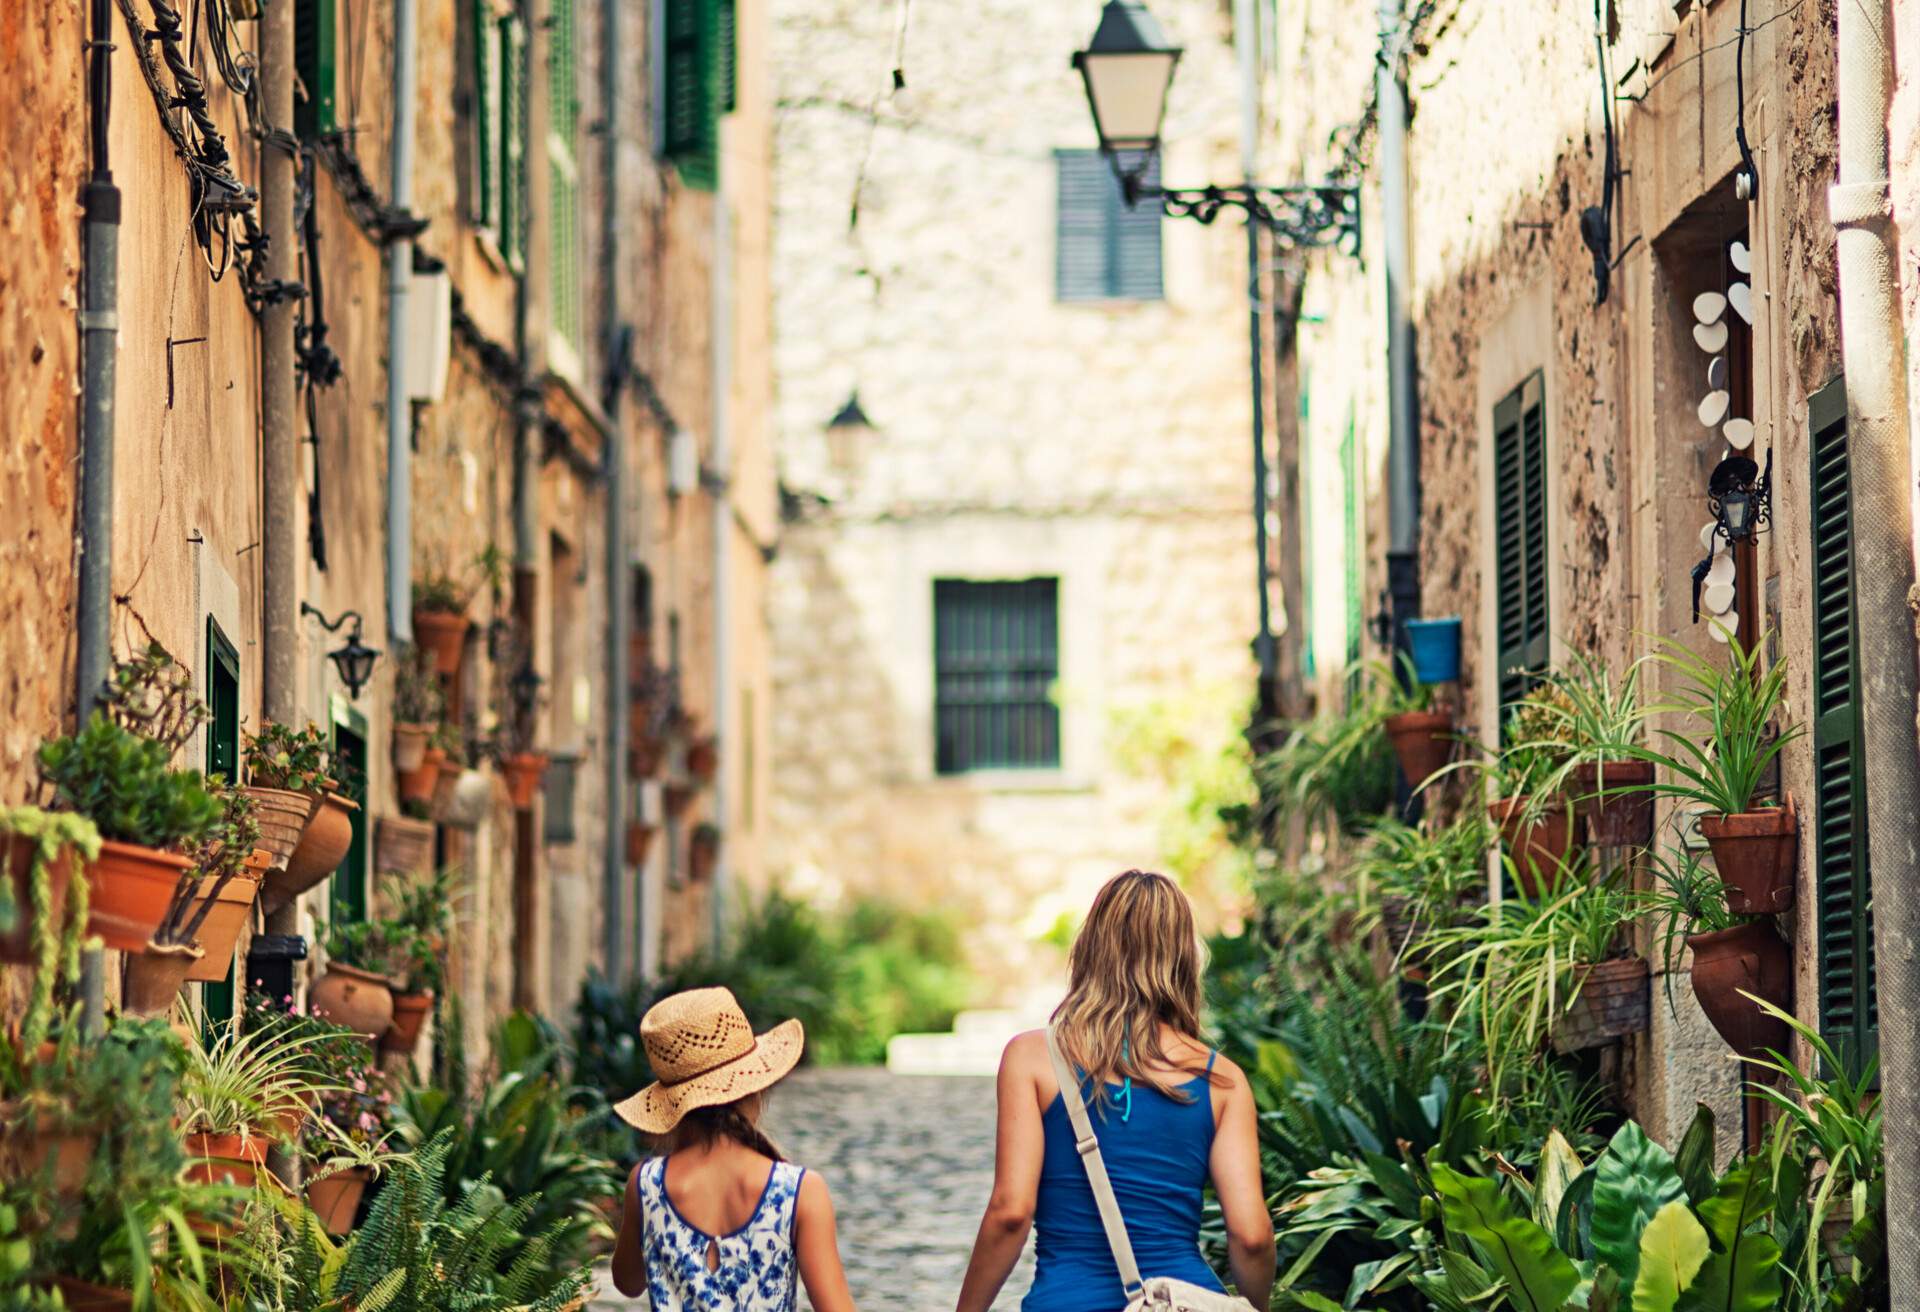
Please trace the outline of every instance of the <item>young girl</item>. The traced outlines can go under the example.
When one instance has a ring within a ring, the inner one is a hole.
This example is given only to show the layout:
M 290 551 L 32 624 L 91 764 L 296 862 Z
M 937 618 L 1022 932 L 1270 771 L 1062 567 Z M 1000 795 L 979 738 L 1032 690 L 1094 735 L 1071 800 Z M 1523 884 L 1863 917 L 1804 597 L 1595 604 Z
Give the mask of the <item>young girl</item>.
M 676 994 L 655 1005 L 643 1018 L 640 1036 L 659 1081 L 615 1106 L 629 1124 L 655 1138 L 660 1154 L 636 1166 L 628 1182 L 612 1272 L 617 1290 L 632 1297 L 646 1291 L 652 1312 L 794 1312 L 797 1272 L 817 1312 L 855 1312 L 838 1251 L 832 1202 L 823 1178 L 786 1161 L 758 1127 L 766 1091 L 793 1070 L 805 1040 L 799 1020 L 789 1020 L 757 1038 L 730 991 L 715 987 Z

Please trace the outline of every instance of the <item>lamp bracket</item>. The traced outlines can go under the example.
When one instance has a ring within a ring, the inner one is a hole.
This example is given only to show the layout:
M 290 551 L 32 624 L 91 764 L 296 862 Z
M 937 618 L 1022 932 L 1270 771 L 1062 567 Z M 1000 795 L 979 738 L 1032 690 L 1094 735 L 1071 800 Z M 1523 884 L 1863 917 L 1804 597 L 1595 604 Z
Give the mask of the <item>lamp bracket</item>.
M 329 621 L 323 612 L 309 602 L 302 600 L 299 614 L 314 617 L 325 630 L 331 633 L 336 632 L 349 620 L 354 621 L 354 634 L 358 635 L 361 624 L 361 616 L 357 610 L 347 610 L 337 618 Z
M 1360 252 L 1361 222 L 1358 187 L 1332 184 L 1243 185 L 1178 189 L 1146 184 L 1137 173 L 1121 172 L 1121 179 L 1130 208 L 1141 200 L 1157 200 L 1166 216 L 1192 218 L 1211 225 L 1224 209 L 1238 209 L 1273 233 L 1276 239 L 1292 249 L 1338 247 L 1355 256 Z

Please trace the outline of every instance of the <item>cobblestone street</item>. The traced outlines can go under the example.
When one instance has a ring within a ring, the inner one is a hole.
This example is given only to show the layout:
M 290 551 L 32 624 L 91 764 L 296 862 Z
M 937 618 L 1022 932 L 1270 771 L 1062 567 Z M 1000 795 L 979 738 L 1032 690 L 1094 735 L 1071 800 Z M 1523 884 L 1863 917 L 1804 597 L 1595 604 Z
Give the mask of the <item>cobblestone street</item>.
M 900 1312 L 934 1312 L 952 1305 L 992 1179 L 994 1092 L 990 1079 L 895 1076 L 881 1069 L 803 1071 L 782 1086 L 772 1106 L 771 1128 L 784 1150 L 796 1160 L 823 1173 L 832 1187 L 839 1218 L 840 1242 L 854 1296 L 862 1307 Z M 1031 1246 L 995 1307 L 1015 1309 L 1030 1277 Z M 645 1299 L 627 1301 L 613 1293 L 603 1274 L 595 1312 L 646 1307 Z

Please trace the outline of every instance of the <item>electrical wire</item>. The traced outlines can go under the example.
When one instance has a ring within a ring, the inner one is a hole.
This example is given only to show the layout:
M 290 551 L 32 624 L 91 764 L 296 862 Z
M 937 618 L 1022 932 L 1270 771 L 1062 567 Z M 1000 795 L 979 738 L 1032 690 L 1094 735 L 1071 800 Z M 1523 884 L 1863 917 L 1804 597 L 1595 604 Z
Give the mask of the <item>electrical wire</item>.
M 1747 0 L 1740 0 L 1738 46 L 1736 57 L 1736 141 L 1742 157 L 1742 176 L 1736 179 L 1736 188 L 1741 198 L 1750 202 L 1756 197 L 1758 182 L 1757 170 L 1749 144 L 1746 131 L 1744 81 L 1745 54 L 1748 35 Z

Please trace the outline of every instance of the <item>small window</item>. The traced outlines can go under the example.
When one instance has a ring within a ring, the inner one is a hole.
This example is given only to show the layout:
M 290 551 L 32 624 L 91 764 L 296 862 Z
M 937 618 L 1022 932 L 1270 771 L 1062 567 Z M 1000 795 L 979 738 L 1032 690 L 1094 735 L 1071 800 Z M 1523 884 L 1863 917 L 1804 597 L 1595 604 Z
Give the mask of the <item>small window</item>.
M 1538 371 L 1496 404 L 1494 415 L 1494 506 L 1497 674 L 1501 713 L 1525 696 L 1546 669 L 1550 658 L 1549 569 L 1544 392 L 1543 376 Z
M 238 654 L 215 619 L 209 616 L 206 623 L 207 682 L 206 699 L 210 714 L 207 726 L 206 773 L 220 775 L 230 783 L 238 780 L 240 753 L 240 687 Z M 209 1033 L 233 1016 L 236 992 L 231 973 L 226 980 L 204 984 L 201 1005 Z
M 717 185 L 719 168 L 719 119 L 735 108 L 737 92 L 735 0 L 665 0 L 664 58 L 661 62 L 657 92 L 661 101 L 657 116 L 660 155 L 675 164 L 685 185 L 710 191 Z
M 470 0 L 474 87 L 471 150 L 472 159 L 471 216 L 475 224 L 492 235 L 503 258 L 515 273 L 523 271 L 527 213 L 525 166 L 527 124 L 525 27 L 517 14 L 499 15 L 497 0 Z
M 550 325 L 553 332 L 577 361 L 583 339 L 583 317 L 580 236 L 580 190 L 577 161 L 580 108 L 577 73 L 577 36 L 574 0 L 552 0 L 548 36 L 548 115 L 549 209 L 548 213 Z
M 369 856 L 367 770 L 369 756 L 366 721 L 359 713 L 336 704 L 333 719 L 333 754 L 344 779 L 343 794 L 356 804 L 351 815 L 351 840 L 349 849 L 334 872 L 331 885 L 331 912 L 334 923 L 345 924 L 367 920 L 369 911 L 367 870 Z
M 999 582 L 935 580 L 936 770 L 945 775 L 988 769 L 1057 769 L 1060 764 L 1060 714 L 1052 693 L 1058 674 L 1058 582 L 1054 578 Z
M 1058 178 L 1056 275 L 1056 298 L 1063 302 L 1114 300 L 1153 301 L 1162 299 L 1161 214 L 1157 202 L 1145 201 L 1130 210 L 1107 158 L 1097 150 L 1056 151 Z M 1158 185 L 1158 162 L 1151 165 L 1145 182 Z

